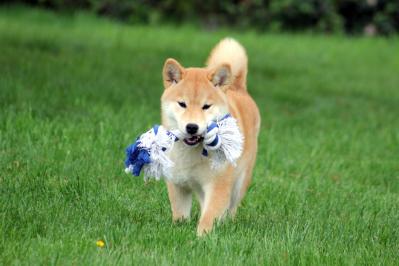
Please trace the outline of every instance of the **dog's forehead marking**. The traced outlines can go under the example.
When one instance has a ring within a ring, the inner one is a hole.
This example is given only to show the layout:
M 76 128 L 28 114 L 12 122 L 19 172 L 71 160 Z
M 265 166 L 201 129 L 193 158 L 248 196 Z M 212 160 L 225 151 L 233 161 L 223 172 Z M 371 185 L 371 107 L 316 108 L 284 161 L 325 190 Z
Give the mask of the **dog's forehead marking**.
M 187 85 L 187 92 L 192 94 L 190 98 L 196 102 L 202 100 L 200 99 L 201 93 L 204 95 L 203 93 L 205 92 L 206 86 L 209 81 L 208 78 L 208 70 L 204 68 L 187 68 L 186 71 L 184 78 Z

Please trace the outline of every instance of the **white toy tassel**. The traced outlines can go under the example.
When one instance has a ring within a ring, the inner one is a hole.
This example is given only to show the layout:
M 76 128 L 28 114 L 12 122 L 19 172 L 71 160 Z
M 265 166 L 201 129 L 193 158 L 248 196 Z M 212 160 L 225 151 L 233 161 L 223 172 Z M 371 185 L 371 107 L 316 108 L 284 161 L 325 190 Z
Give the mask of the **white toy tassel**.
M 242 153 L 243 149 L 243 143 L 244 139 L 241 133 L 236 119 L 231 116 L 228 116 L 216 122 L 218 127 L 218 131 L 217 134 L 220 140 L 220 147 L 212 153 L 211 157 L 212 163 L 212 168 L 216 169 L 220 167 L 227 161 L 236 167 L 236 162 L 240 157 Z
M 169 133 L 163 126 L 156 126 L 140 136 L 136 142 L 136 146 L 131 147 L 128 153 L 128 160 L 125 162 L 126 166 L 125 172 L 132 173 L 138 176 L 142 168 L 144 172 L 144 180 L 148 180 L 151 176 L 158 180 L 162 177 L 165 171 L 174 166 L 174 163 L 167 157 L 167 152 L 171 150 L 176 139 L 174 135 Z M 135 165 L 141 166 L 135 172 Z
M 168 134 L 164 127 L 160 126 L 156 135 L 154 141 L 151 146 L 150 151 L 151 159 L 152 163 L 144 167 L 144 175 L 147 179 L 150 177 L 155 177 L 157 181 L 162 177 L 163 173 L 175 165 L 167 156 L 167 151 L 172 150 L 175 139 L 173 135 Z

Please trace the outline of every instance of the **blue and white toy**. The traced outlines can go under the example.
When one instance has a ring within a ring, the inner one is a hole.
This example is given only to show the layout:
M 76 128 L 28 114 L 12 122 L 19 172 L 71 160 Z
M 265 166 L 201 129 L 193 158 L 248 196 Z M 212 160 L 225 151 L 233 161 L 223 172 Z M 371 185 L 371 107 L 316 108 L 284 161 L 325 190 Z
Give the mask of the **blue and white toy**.
M 167 131 L 163 126 L 155 125 L 154 127 L 139 137 L 134 144 L 130 145 L 126 150 L 125 173 L 131 173 L 135 176 L 139 176 L 142 169 L 144 173 L 144 179 L 148 180 L 151 176 L 158 180 L 175 164 L 167 157 L 168 152 L 172 149 L 175 142 L 184 137 L 184 133 L 182 133 L 178 130 Z M 236 119 L 228 114 L 221 119 L 210 123 L 204 136 L 202 155 L 210 158 L 212 169 L 217 169 L 222 166 L 227 162 L 235 166 L 237 159 L 241 156 L 243 148 L 243 137 L 238 126 Z

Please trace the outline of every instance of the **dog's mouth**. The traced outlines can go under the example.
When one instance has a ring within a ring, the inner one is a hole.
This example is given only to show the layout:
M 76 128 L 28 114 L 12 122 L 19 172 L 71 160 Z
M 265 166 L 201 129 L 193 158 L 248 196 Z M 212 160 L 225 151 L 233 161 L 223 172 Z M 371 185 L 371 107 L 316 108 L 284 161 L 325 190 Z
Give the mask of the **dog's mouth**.
M 189 145 L 190 146 L 194 146 L 201 142 L 203 139 L 204 138 L 198 135 L 194 135 L 194 136 L 189 137 L 191 138 L 186 138 L 183 140 L 185 144 Z

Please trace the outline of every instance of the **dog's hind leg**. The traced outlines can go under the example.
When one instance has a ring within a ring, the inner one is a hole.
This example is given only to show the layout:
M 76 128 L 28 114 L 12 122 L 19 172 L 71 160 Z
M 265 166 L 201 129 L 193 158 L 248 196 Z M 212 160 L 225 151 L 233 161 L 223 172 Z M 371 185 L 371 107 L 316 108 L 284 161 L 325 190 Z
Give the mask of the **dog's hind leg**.
M 232 191 L 229 208 L 229 212 L 232 217 L 234 217 L 236 213 L 237 209 L 242 197 L 242 190 L 245 185 L 247 178 L 247 171 L 242 171 L 239 175 L 235 181 Z
M 239 177 L 238 177 L 234 186 L 233 192 L 231 198 L 230 206 L 229 207 L 229 211 L 230 215 L 234 218 L 241 201 L 244 197 L 248 188 L 250 182 L 252 177 L 252 167 L 244 172 L 243 171 Z
M 231 197 L 231 203 L 230 201 L 229 212 L 233 218 L 236 214 L 238 208 L 242 199 L 243 199 L 245 195 L 252 178 L 253 170 L 255 163 L 256 159 L 256 155 L 252 155 L 254 156 L 246 156 L 250 158 L 248 162 L 247 167 L 246 169 L 242 169 L 242 171 L 237 178 L 234 185 Z

